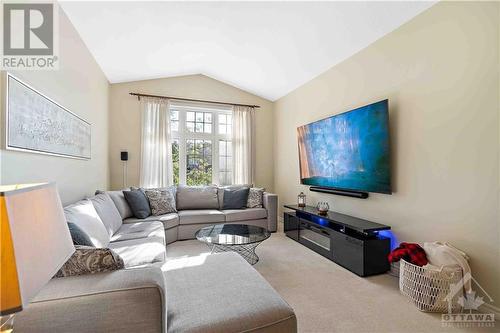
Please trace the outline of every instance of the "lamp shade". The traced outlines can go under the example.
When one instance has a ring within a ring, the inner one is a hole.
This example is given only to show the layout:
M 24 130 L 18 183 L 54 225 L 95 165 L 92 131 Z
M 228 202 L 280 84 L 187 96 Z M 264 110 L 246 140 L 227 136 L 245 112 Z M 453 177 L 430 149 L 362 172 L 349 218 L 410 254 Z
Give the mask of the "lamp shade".
M 65 263 L 75 250 L 66 222 L 61 202 L 54 182 L 53 183 L 35 184 L 0 186 L 0 232 L 1 236 L 0 253 L 0 315 L 6 315 L 21 311 L 40 290 L 55 274 L 60 267 Z

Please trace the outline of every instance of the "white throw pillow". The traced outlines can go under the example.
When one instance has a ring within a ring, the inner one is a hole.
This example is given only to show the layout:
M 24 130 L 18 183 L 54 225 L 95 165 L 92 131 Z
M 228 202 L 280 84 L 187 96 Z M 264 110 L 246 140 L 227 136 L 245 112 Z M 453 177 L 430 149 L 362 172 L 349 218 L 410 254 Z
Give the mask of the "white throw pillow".
M 66 217 L 67 222 L 76 224 L 79 227 L 86 233 L 95 247 L 104 248 L 108 246 L 109 242 L 109 236 L 105 226 L 99 216 L 91 201 L 87 199 L 77 202 L 64 208 L 64 212 Z

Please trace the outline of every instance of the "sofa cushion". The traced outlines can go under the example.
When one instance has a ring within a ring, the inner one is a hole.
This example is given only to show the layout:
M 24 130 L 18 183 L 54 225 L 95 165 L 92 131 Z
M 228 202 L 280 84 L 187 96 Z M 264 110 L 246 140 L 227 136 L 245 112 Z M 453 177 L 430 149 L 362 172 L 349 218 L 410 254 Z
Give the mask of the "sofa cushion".
M 247 208 L 249 209 L 227 210 L 222 211 L 224 214 L 227 222 L 251 220 L 263 219 L 267 218 L 267 210 L 263 208 Z
M 168 213 L 170 214 L 166 214 L 158 216 L 150 216 L 146 218 L 142 219 L 134 218 L 135 217 L 128 218 L 122 221 L 125 224 L 141 222 L 158 221 L 163 223 L 165 229 L 169 229 L 173 227 L 175 227 L 179 225 L 179 218 L 177 213 Z
M 198 209 L 218 209 L 219 207 L 217 191 L 217 186 L 184 186 L 182 185 L 177 188 L 177 192 L 176 196 L 177 200 L 177 210 Z
M 134 267 L 159 262 L 165 261 L 166 251 L 165 235 L 161 237 L 157 236 L 153 236 L 146 238 L 133 239 L 113 242 L 109 244 L 109 248 L 115 252 L 123 259 L 125 267 L 126 268 Z
M 107 231 L 110 236 L 114 234 L 118 230 L 122 224 L 122 219 L 112 199 L 108 195 L 104 193 L 100 193 L 89 199 L 92 203 L 103 223 Z
M 145 238 L 153 236 L 160 237 L 166 232 L 162 223 L 158 221 L 150 221 L 148 222 L 142 222 L 126 224 L 123 224 L 120 228 L 111 238 L 111 242 L 121 241 L 133 239 Z
M 225 214 L 218 210 L 208 209 L 210 210 L 184 210 L 178 212 L 179 218 L 179 224 L 183 225 L 184 224 L 196 224 L 224 222 L 225 220 Z
M 107 193 L 115 205 L 122 219 L 124 219 L 133 216 L 133 213 L 129 205 L 124 196 L 123 191 L 127 191 L 129 190 L 117 191 L 104 191 L 98 190 L 94 193 L 96 194 Z
M 233 189 L 225 189 L 224 192 L 223 205 L 223 209 L 241 209 L 246 208 L 248 198 L 249 188 L 243 187 L 245 188 Z
M 174 269 L 182 263 L 172 261 L 165 264 L 165 277 L 168 288 L 167 303 L 167 333 L 190 332 L 296 332 L 296 318 L 293 310 L 261 275 L 239 255 L 233 252 L 227 252 L 206 256 L 203 265 L 192 265 L 185 269 Z
M 85 199 L 65 207 L 64 211 L 67 222 L 76 224 L 90 239 L 94 247 L 100 247 L 105 248 L 109 243 L 109 235 L 104 225 L 91 201 L 87 199 Z
M 139 218 L 145 218 L 151 215 L 151 211 L 147 197 L 142 189 L 137 189 L 139 190 L 123 191 L 124 196 L 130 207 L 133 213 L 134 217 Z

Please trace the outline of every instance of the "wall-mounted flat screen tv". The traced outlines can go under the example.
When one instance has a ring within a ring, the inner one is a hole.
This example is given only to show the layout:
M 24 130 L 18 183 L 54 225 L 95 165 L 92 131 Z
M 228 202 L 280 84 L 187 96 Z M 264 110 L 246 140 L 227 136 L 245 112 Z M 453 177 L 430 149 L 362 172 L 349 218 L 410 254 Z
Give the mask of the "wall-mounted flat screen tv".
M 296 128 L 298 132 L 300 175 L 302 184 L 326 188 L 341 189 L 365 192 L 392 193 L 391 182 L 388 100 L 384 100 Z

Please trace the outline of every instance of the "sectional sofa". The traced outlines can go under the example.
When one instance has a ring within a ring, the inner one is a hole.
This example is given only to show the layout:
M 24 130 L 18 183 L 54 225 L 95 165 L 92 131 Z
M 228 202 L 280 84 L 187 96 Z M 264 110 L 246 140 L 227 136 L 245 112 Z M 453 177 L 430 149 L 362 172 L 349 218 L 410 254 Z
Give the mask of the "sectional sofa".
M 174 241 L 193 238 L 195 231 L 206 225 L 222 223 L 242 223 L 262 226 L 276 232 L 277 200 L 276 194 L 264 193 L 263 208 L 236 210 L 220 210 L 223 190 L 211 187 L 202 188 L 180 187 L 175 190 L 178 212 L 144 219 L 137 219 L 131 216 L 131 211 L 121 191 L 97 192 L 95 196 L 64 207 L 68 222 L 78 222 L 96 243 L 113 250 L 123 259 L 125 268 L 116 271 L 59 278 L 53 278 L 40 292 L 31 304 L 16 316 L 15 332 L 83 332 L 246 332 L 296 332 L 296 318 L 294 312 L 258 272 L 236 253 L 223 253 L 210 255 L 198 264 L 171 270 L 166 262 L 166 244 Z

